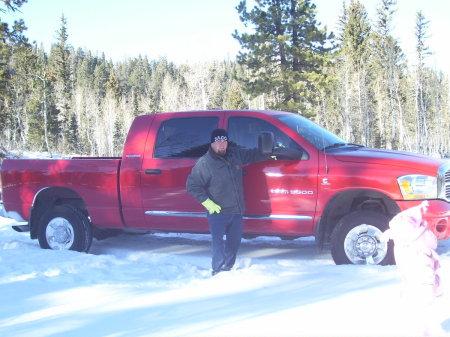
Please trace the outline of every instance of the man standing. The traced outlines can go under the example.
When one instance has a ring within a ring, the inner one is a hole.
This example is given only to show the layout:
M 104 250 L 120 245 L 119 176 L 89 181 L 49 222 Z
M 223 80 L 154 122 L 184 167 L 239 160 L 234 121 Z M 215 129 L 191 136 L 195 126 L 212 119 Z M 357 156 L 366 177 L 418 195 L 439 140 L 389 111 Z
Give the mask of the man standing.
M 259 149 L 245 150 L 232 146 L 228 146 L 228 136 L 225 129 L 215 129 L 211 135 L 211 143 L 208 152 L 198 160 L 186 182 L 187 192 L 206 208 L 208 221 L 212 238 L 212 276 L 222 271 L 230 271 L 234 264 L 241 240 L 243 228 L 243 215 L 245 208 L 242 177 L 243 173 L 242 167 L 253 162 L 265 160 L 269 158 L 259 153 Z

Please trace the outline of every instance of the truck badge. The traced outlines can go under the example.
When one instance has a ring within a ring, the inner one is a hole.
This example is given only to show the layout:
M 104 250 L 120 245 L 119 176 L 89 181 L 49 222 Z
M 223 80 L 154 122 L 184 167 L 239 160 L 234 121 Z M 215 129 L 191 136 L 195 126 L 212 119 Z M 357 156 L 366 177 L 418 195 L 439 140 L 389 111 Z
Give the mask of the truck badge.
M 330 185 L 332 184 L 328 182 L 328 178 L 322 178 L 322 184 L 320 185 Z

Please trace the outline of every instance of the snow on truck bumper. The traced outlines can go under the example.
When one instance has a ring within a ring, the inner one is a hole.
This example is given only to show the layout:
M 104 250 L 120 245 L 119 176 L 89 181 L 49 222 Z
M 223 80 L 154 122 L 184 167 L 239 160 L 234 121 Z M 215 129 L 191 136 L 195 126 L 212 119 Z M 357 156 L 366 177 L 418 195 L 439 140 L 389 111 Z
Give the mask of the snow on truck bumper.
M 433 232 L 439 240 L 444 240 L 450 238 L 450 203 L 443 200 L 428 200 L 429 206 L 425 216 L 428 226 Z M 399 206 L 401 211 L 402 211 L 415 206 L 421 203 L 423 201 L 412 202 L 414 201 L 400 201 L 397 202 Z
M 27 221 L 22 218 L 18 213 L 14 212 L 7 212 L 4 206 L 3 202 L 0 201 L 0 217 L 8 218 L 12 219 L 16 221 L 16 224 L 12 226 L 13 229 L 19 232 L 27 232 L 31 229 L 30 228 Z
M 7 217 L 7 215 L 3 205 L 3 202 L 0 201 L 0 217 Z

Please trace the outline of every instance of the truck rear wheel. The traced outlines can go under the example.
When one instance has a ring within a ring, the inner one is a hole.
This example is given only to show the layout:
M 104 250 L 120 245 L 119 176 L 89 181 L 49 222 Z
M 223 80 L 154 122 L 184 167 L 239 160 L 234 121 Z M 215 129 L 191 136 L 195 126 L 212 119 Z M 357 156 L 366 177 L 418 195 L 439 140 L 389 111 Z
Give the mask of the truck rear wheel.
M 40 219 L 39 223 L 38 236 L 40 247 L 45 249 L 66 250 L 72 250 L 87 253 L 92 243 L 92 228 L 89 220 L 85 214 L 78 209 L 68 204 L 55 206 L 44 213 Z
M 332 246 L 331 251 L 333 259 L 336 264 L 375 264 L 386 265 L 394 263 L 393 250 L 393 243 L 381 240 L 381 236 L 384 231 L 388 229 L 388 224 L 389 220 L 385 215 L 371 211 L 356 211 L 343 217 L 336 226 L 332 234 L 331 241 Z

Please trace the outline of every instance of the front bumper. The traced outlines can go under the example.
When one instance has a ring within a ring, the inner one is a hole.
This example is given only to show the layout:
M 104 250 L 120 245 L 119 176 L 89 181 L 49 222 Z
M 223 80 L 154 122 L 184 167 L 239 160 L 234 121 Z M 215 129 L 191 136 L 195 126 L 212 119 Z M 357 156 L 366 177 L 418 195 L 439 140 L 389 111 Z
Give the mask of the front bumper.
M 428 226 L 433 232 L 436 236 L 438 240 L 444 240 L 450 238 L 450 203 L 442 200 L 428 200 L 429 206 L 426 213 L 424 217 L 427 222 Z M 397 204 L 399 205 L 401 212 L 409 208 L 419 205 L 423 201 L 398 201 Z

